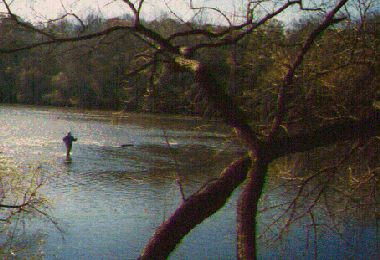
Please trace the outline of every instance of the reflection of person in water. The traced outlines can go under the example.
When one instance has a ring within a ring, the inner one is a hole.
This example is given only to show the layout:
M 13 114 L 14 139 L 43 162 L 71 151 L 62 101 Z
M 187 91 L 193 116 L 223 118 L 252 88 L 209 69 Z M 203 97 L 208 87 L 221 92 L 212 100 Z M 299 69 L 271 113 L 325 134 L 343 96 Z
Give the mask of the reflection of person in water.
M 72 142 L 78 141 L 77 140 L 77 138 L 74 138 L 71 134 L 71 132 L 67 132 L 69 133 L 62 139 L 63 141 L 64 142 L 65 142 L 67 150 L 67 157 L 71 156 L 70 155 L 70 154 L 72 147 Z

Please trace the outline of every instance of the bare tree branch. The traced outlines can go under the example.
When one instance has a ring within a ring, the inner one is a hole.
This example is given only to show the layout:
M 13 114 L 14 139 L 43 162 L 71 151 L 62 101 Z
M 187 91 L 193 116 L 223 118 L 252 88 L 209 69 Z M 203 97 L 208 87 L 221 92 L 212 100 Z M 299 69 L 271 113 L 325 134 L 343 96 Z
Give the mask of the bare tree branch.
M 286 93 L 291 86 L 292 88 L 295 72 L 302 62 L 305 56 L 319 35 L 326 29 L 331 25 L 335 23 L 334 17 L 339 10 L 349 1 L 347 0 L 341 0 L 328 14 L 325 18 L 321 25 L 316 28 L 310 35 L 304 44 L 302 48 L 292 66 L 288 71 L 287 75 L 285 76 L 283 84 L 281 88 L 278 96 L 277 107 L 277 113 L 273 123 L 271 131 L 269 135 L 271 138 L 277 135 L 280 129 L 280 126 L 284 119 L 286 112 Z
M 68 12 L 66 13 L 60 17 L 55 19 L 50 19 L 46 22 L 49 23 L 60 21 L 69 16 L 73 16 L 81 25 L 82 29 L 82 34 L 85 31 L 86 27 L 84 23 L 79 17 L 77 14 L 73 13 L 68 13 Z M 35 28 L 31 26 L 29 27 L 32 27 L 28 29 L 36 30 L 35 29 Z M 36 31 L 39 32 L 39 30 Z
M 252 155 L 252 167 L 248 173 L 246 182 L 244 185 L 241 196 L 239 198 L 237 209 L 237 259 L 256 259 L 257 255 L 257 225 L 256 221 L 258 209 L 258 202 L 261 196 L 264 185 L 269 163 L 266 159 L 261 157 L 262 153 L 256 151 L 258 154 Z
M 7 10 L 11 20 L 12 20 L 21 26 L 27 29 L 38 33 L 39 34 L 43 35 L 49 38 L 50 39 L 54 40 L 55 38 L 54 36 L 50 34 L 45 32 L 42 30 L 37 29 L 30 24 L 20 21 L 17 17 L 11 10 L 9 4 L 8 5 L 7 1 L 3 1 L 4 4 Z
M 16 205 L 12 205 L 0 204 L 0 208 L 5 208 L 16 209 L 20 209 L 28 205 L 28 203 L 22 203 L 24 204 Z
M 198 11 L 206 10 L 210 10 L 214 11 L 219 14 L 226 20 L 230 27 L 231 25 L 232 27 L 232 23 L 231 21 L 224 12 L 223 12 L 219 9 L 215 7 L 194 7 L 193 1 L 191 0 L 190 1 L 190 9 L 193 10 L 200 10 Z
M 308 151 L 312 149 L 329 145 L 334 143 L 358 139 L 359 138 L 366 138 L 380 135 L 380 112 L 376 110 L 370 112 L 366 118 L 359 120 L 349 119 L 342 122 L 321 127 L 313 131 L 306 133 L 274 138 L 265 143 L 268 157 L 272 160 L 292 153 Z M 276 150 L 272 148 L 276 146 Z
M 291 6 L 299 3 L 299 1 L 289 1 L 281 7 L 272 13 L 268 14 L 258 22 L 254 23 L 249 20 L 246 22 L 236 26 L 231 26 L 223 32 L 214 34 L 215 33 L 208 33 L 207 35 L 211 37 L 217 37 L 217 40 L 213 43 L 201 43 L 191 47 L 187 48 L 187 56 L 191 57 L 194 53 L 196 51 L 203 48 L 214 48 L 222 46 L 230 45 L 235 44 L 247 35 L 249 34 L 260 26 L 264 24 L 269 20 L 281 13 L 285 10 Z M 241 30 L 246 27 L 248 27 L 247 29 L 233 36 L 230 36 L 230 33 Z M 176 35 L 181 36 L 185 35 L 185 31 Z M 201 32 L 199 31 L 194 34 L 198 34 Z
M 137 9 L 135 6 L 132 2 L 127 0 L 123 0 L 130 8 L 134 14 L 134 26 L 137 27 L 139 25 L 140 21 L 140 14 L 141 10 L 144 0 L 140 0 Z
M 143 252 L 140 256 L 139 260 L 148 259 L 166 259 L 169 255 L 180 242 L 190 231 L 204 220 L 213 214 L 223 206 L 232 193 L 245 179 L 247 172 L 251 165 L 251 161 L 249 157 L 245 157 L 238 160 L 232 164 L 221 173 L 219 180 L 211 183 L 207 186 L 205 190 L 189 197 L 159 229 L 155 233 L 152 238 L 146 246 Z

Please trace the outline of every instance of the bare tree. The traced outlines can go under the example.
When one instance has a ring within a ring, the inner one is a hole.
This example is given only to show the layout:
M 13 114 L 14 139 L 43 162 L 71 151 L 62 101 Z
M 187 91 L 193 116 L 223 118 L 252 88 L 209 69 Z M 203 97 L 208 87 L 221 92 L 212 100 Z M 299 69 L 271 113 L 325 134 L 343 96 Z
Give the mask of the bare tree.
M 78 36 L 63 38 L 35 27 L 20 20 L 12 11 L 8 4 L 4 0 L 10 19 L 21 26 L 36 33 L 40 36 L 35 42 L 17 47 L 0 49 L 0 53 L 10 53 L 46 45 L 74 42 L 97 38 L 103 39 L 115 31 L 123 31 L 133 35 L 149 48 L 145 53 L 141 53 L 139 67 L 125 75 L 131 77 L 141 72 L 150 72 L 150 86 L 154 86 L 155 78 L 159 78 L 162 71 L 173 73 L 186 72 L 192 73 L 198 89 L 202 91 L 217 113 L 224 122 L 234 128 L 237 135 L 247 150 L 247 155 L 234 162 L 222 172 L 218 179 L 207 184 L 199 191 L 184 199 L 181 205 L 153 235 L 141 254 L 139 259 L 166 259 L 175 248 L 190 231 L 221 208 L 237 187 L 244 182 L 243 190 L 238 202 L 237 213 L 237 259 L 256 259 L 257 224 L 258 202 L 261 197 L 270 164 L 276 160 L 297 153 L 306 152 L 333 145 L 338 146 L 350 141 L 363 140 L 379 135 L 380 112 L 371 107 L 359 115 L 343 117 L 318 123 L 310 127 L 291 117 L 297 104 L 293 102 L 293 94 L 301 89 L 297 74 L 317 40 L 332 27 L 347 19 L 342 14 L 349 0 L 341 0 L 325 6 L 309 7 L 301 0 L 278 2 L 244 1 L 244 14 L 237 19 L 238 23 L 234 23 L 227 13 L 215 7 L 195 7 L 191 0 L 188 5 L 194 12 L 195 16 L 203 12 L 216 13 L 222 16 L 228 24 L 224 29 L 216 31 L 211 29 L 188 27 L 183 30 L 165 35 L 158 33 L 144 24 L 141 15 L 145 2 L 141 0 L 135 2 L 123 0 L 133 14 L 133 20 L 127 24 L 116 24 L 96 32 L 86 33 L 86 29 Z M 263 131 L 252 122 L 249 113 L 240 106 L 235 97 L 229 95 L 219 83 L 208 64 L 196 58 L 199 51 L 238 44 L 277 16 L 286 12 L 291 8 L 297 8 L 301 11 L 315 13 L 319 19 L 304 39 L 296 44 L 295 53 L 286 66 L 286 71 L 282 77 L 282 82 L 274 88 L 278 100 L 271 102 L 275 109 L 268 119 Z M 325 180 L 315 193 L 314 202 L 301 216 L 309 214 L 312 219 L 311 208 L 321 197 L 329 181 L 343 164 L 347 164 L 358 150 L 351 142 L 349 147 L 334 164 L 303 180 L 297 194 L 304 193 L 304 188 L 315 176 L 327 173 Z M 315 76 L 321 76 L 354 64 L 355 60 L 350 60 L 350 63 L 332 68 L 328 71 L 318 72 Z M 183 44 L 183 37 L 198 37 L 199 41 L 191 45 Z M 298 195 L 289 205 L 289 212 L 299 204 Z M 166 70 L 157 70 L 158 66 L 163 66 Z
M 55 226 L 59 232 L 63 233 L 55 219 L 49 214 L 48 208 L 49 204 L 47 200 L 39 194 L 39 189 L 45 184 L 46 180 L 41 166 L 30 167 L 28 171 L 22 172 L 15 168 L 9 158 L 5 159 L 1 157 L 0 164 L 0 207 L 1 211 L 0 218 L 0 223 L 2 223 L 1 242 L 1 256 L 6 259 L 10 257 L 35 257 L 44 255 L 41 247 L 43 243 L 43 237 L 38 234 L 27 234 L 26 226 L 28 226 L 28 220 L 32 216 L 40 216 Z M 21 239 L 27 236 L 31 239 L 27 243 Z M 34 253 L 30 251 L 35 248 L 39 249 Z

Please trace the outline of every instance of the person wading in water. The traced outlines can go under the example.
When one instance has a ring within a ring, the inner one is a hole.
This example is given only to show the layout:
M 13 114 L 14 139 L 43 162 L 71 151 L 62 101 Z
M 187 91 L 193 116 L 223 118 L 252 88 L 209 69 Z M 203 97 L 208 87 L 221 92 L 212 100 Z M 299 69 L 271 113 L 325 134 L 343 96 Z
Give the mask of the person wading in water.
M 72 147 L 72 142 L 78 141 L 77 140 L 77 138 L 74 138 L 71 134 L 71 132 L 68 132 L 66 136 L 62 139 L 66 146 L 67 150 L 67 158 L 71 157 L 70 156 L 70 154 Z

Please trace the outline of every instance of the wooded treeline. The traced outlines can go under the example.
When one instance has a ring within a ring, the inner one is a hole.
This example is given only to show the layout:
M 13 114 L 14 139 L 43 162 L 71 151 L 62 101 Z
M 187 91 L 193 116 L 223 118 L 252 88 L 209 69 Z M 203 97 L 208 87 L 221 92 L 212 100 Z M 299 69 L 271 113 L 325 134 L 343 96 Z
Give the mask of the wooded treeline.
M 194 77 L 190 72 L 172 73 L 168 67 L 161 64 L 151 67 L 155 72 L 141 70 L 126 76 L 150 58 L 148 50 L 153 46 L 145 39 L 127 31 L 117 30 L 102 37 L 74 42 L 45 45 L 17 52 L 1 55 L 0 80 L 0 102 L 38 105 L 71 106 L 92 109 L 103 109 L 200 115 L 213 110 L 204 99 L 204 93 L 194 86 Z M 370 106 L 379 89 L 379 58 L 380 14 L 374 14 L 364 22 L 351 20 L 331 26 L 318 38 L 298 69 L 294 82 L 297 86 L 287 97 L 293 100 L 290 105 L 297 104 L 297 109 L 290 109 L 289 120 L 303 120 L 306 126 L 308 121 L 314 125 L 329 118 L 359 115 Z M 282 82 L 284 73 L 289 69 L 303 42 L 321 21 L 314 17 L 294 22 L 292 26 L 285 28 L 282 22 L 273 19 L 235 44 L 211 49 L 202 49 L 195 55 L 210 67 L 225 91 L 236 99 L 256 122 L 266 123 L 275 109 L 278 85 Z M 144 22 L 144 26 L 165 37 L 174 37 L 173 44 L 190 46 L 213 38 L 212 32 L 219 33 L 228 28 L 209 24 L 184 23 L 164 16 L 156 21 Z M 76 20 L 65 19 L 38 25 L 37 28 L 52 36 L 62 38 L 88 34 L 110 28 L 132 24 L 132 17 L 127 15 L 121 18 L 105 19 L 96 15 L 90 15 L 80 23 Z M 0 40 L 0 49 L 12 49 L 38 42 L 43 35 L 21 25 L 4 14 L 0 19 L 2 40 Z M 175 35 L 190 29 L 199 29 L 200 33 L 175 37 Z

